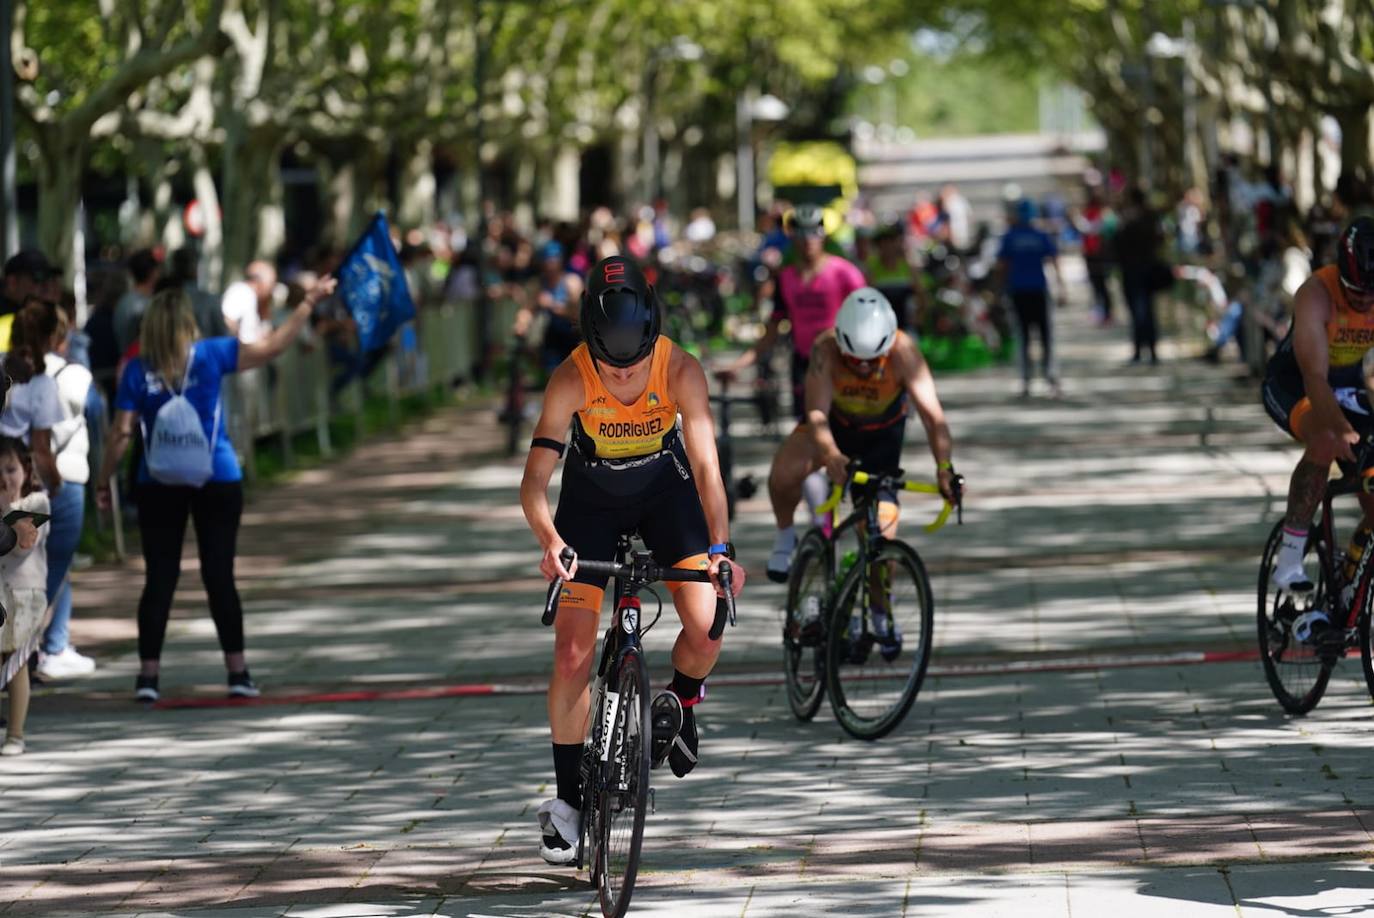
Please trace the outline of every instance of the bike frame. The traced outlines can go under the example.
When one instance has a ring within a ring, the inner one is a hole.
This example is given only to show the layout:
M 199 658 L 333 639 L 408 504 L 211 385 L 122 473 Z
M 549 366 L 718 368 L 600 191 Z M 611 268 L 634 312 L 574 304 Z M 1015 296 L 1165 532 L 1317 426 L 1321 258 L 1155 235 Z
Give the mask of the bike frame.
M 584 802 L 578 852 L 575 862 L 577 869 L 583 869 L 585 852 L 589 863 L 595 861 L 595 851 L 586 852 L 586 842 L 592 835 L 587 800 L 601 790 L 601 785 L 606 779 L 605 767 L 609 759 L 610 733 L 618 714 L 619 696 L 605 690 L 609 676 L 616 672 L 620 661 L 628 652 L 642 650 L 642 623 L 638 593 L 644 586 L 631 579 L 627 586 L 620 577 L 614 577 L 612 616 L 602 640 L 598 663 L 592 674 L 590 719 L 582 766 L 582 779 Z M 630 538 L 622 536 L 617 543 L 615 562 L 622 565 L 631 552 Z

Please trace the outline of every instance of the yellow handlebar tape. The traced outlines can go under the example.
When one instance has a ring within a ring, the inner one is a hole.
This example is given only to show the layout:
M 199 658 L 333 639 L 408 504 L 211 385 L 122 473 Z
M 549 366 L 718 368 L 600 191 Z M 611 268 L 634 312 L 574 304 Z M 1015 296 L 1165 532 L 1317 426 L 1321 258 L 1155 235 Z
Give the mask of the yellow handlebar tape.
M 815 509 L 815 513 L 820 514 L 835 512 L 836 516 L 833 524 L 838 524 L 838 508 L 843 495 L 843 486 L 833 485 L 829 498 Z M 944 526 L 952 512 L 954 506 L 946 500 L 943 505 L 941 512 L 933 522 L 922 527 L 928 533 L 933 533 Z M 903 481 L 902 491 L 939 494 L 938 484 L 917 481 Z M 871 480 L 869 474 L 863 471 L 856 471 L 852 477 L 852 483 L 859 485 L 867 484 Z

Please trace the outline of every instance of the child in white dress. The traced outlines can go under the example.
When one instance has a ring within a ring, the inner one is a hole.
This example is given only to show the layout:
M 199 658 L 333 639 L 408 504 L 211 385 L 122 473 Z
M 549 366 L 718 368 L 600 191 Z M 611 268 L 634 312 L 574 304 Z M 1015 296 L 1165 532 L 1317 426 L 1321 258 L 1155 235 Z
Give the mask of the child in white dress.
M 36 541 L 26 548 L 23 540 L 7 555 L 0 557 L 0 600 L 9 614 L 0 633 L 0 658 L 6 661 L 17 652 L 24 661 L 8 682 L 9 705 L 6 735 L 0 747 L 0 756 L 21 755 L 25 750 L 24 728 L 29 706 L 30 692 L 27 658 L 33 650 L 45 624 L 47 567 L 46 560 L 47 525 L 38 526 Z M 29 451 L 20 439 L 0 436 L 0 516 L 16 509 L 48 514 L 50 510 L 49 498 L 39 487 Z

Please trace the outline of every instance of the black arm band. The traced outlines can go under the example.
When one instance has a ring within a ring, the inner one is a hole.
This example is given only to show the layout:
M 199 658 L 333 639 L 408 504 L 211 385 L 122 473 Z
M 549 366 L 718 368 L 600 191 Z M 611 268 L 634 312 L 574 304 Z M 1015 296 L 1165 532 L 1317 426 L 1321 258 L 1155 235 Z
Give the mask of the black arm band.
M 565 444 L 550 438 L 544 437 L 534 437 L 531 442 L 531 449 L 538 447 L 549 449 L 557 453 L 560 458 L 564 456 Z

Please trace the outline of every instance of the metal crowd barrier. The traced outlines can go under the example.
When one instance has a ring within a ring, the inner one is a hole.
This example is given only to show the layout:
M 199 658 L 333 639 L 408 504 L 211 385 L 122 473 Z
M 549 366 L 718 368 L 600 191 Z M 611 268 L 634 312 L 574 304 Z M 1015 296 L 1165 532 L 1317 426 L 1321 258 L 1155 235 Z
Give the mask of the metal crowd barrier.
M 340 369 L 331 365 L 325 342 L 313 336 L 292 346 L 267 368 L 227 378 L 224 393 L 229 435 L 238 452 L 246 481 L 257 478 L 254 444 L 278 438 L 286 466 L 294 465 L 294 440 L 299 434 L 314 432 L 321 456 L 329 457 L 334 451 L 330 430 L 331 420 L 352 415 L 360 438 L 365 431 L 365 407 L 369 396 L 383 393 L 389 405 L 391 422 L 398 420 L 400 401 L 405 397 L 473 378 L 480 355 L 478 306 L 470 301 L 456 301 L 425 307 L 417 313 L 414 350 L 402 349 L 399 334 L 388 353 L 366 378 L 357 377 L 331 396 L 331 384 Z M 508 341 L 517 306 L 506 300 L 490 303 L 489 330 L 491 341 L 499 346 Z M 116 498 L 112 514 L 117 556 L 124 557 L 124 521 Z M 92 469 L 97 468 L 107 426 L 91 431 Z M 112 481 L 112 494 L 117 494 L 117 481 Z M 96 514 L 97 526 L 103 526 L 100 514 Z

